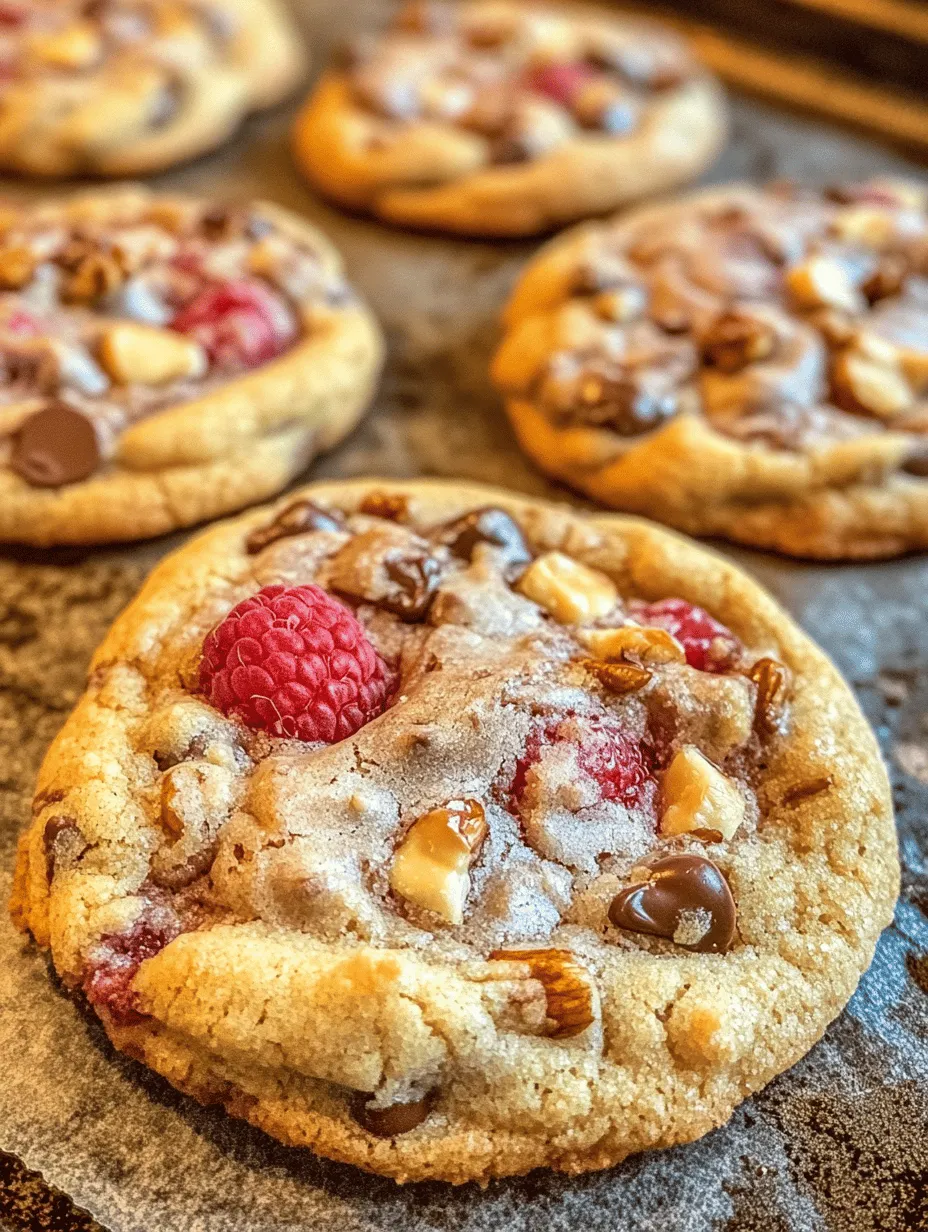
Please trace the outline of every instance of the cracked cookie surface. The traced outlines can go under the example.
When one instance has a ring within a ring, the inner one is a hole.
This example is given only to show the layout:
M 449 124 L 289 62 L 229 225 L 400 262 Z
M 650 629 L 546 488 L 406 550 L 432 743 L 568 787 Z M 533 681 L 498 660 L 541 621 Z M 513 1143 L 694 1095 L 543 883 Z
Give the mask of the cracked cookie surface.
M 561 237 L 536 257 L 517 287 L 506 312 L 506 333 L 493 372 L 521 444 L 542 468 L 611 507 L 647 514 L 691 533 L 716 535 L 801 556 L 832 558 L 885 557 L 928 547 L 928 189 L 913 183 L 877 181 L 818 191 L 781 183 L 764 190 L 739 185 L 711 189 Z
M 272 0 L 57 0 L 7 0 L 0 11 L 0 168 L 41 178 L 89 174 L 120 177 L 157 171 L 210 150 L 228 137 L 249 113 L 279 101 L 294 87 L 305 66 L 300 39 L 286 11 Z
M 200 1100 L 217 1102 L 281 1139 L 398 1179 L 482 1180 L 544 1166 L 575 1172 L 608 1166 L 637 1150 L 693 1139 L 726 1119 L 737 1103 L 803 1055 L 847 1001 L 891 912 L 899 876 L 888 786 L 872 735 L 836 670 L 761 589 L 728 563 L 656 527 L 612 516 L 589 517 L 491 489 L 442 483 L 323 483 L 204 534 L 160 566 L 96 653 L 87 692 L 50 751 L 37 784 L 34 825 L 21 841 L 13 914 L 51 954 L 62 981 L 91 1002 L 113 1042 Z
M 425 1 L 406 6 L 382 38 L 356 40 L 326 73 L 298 119 L 294 136 L 296 157 L 310 178 L 334 200 L 400 224 L 465 234 L 511 236 L 537 234 L 689 181 L 711 161 L 725 138 L 725 112 L 719 88 L 671 32 L 631 20 L 493 2 L 453 5 Z
M 285 210 L 264 202 L 236 205 L 151 194 L 132 187 L 80 196 L 64 202 L 0 209 L 0 487 L 0 539 L 41 545 L 139 539 L 220 515 L 276 494 L 320 451 L 337 442 L 354 426 L 371 398 L 383 347 L 378 326 L 345 281 L 339 256 L 321 232 Z

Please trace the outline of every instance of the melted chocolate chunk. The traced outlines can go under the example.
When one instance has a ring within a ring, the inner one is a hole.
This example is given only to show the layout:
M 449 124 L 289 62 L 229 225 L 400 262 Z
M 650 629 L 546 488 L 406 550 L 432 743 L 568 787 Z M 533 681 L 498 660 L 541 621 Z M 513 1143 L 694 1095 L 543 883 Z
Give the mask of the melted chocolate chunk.
M 683 948 L 697 952 L 719 953 L 729 950 L 734 940 L 737 909 L 730 888 L 720 869 L 709 860 L 693 855 L 676 855 L 657 860 L 650 868 L 650 876 L 647 882 L 627 887 L 616 896 L 609 909 L 609 919 L 616 928 L 668 938 Z M 704 923 L 705 930 L 691 941 L 690 925 L 695 929 Z
M 101 450 L 93 424 L 84 414 L 62 402 L 54 402 L 28 418 L 14 435 L 10 465 L 15 472 L 32 486 L 53 488 L 84 480 L 95 472 L 101 461 Z
M 374 1136 L 385 1138 L 391 1138 L 411 1131 L 423 1122 L 429 1114 L 434 1100 L 434 1094 L 430 1093 L 418 1100 L 405 1103 L 397 1103 L 386 1108 L 372 1108 L 368 1106 L 369 1096 L 365 1093 L 358 1093 L 352 1104 L 351 1115 L 363 1129 Z
M 275 542 L 284 538 L 321 531 L 340 531 L 346 527 L 341 513 L 326 510 L 307 499 L 300 499 L 285 507 L 270 524 L 252 531 L 246 539 L 246 550 L 249 555 L 256 555 Z
M 439 562 L 429 555 L 396 557 L 385 561 L 385 570 L 389 578 L 398 585 L 400 591 L 394 596 L 390 596 L 380 601 L 381 605 L 407 622 L 414 622 L 423 619 L 429 610 L 439 583 L 442 571 Z
M 477 544 L 486 543 L 505 550 L 508 559 L 506 573 L 510 581 L 533 559 L 520 527 L 510 515 L 500 508 L 489 506 L 472 511 L 441 528 L 438 535 L 439 541 L 448 546 L 454 555 L 465 560 L 471 560 Z
M 928 445 L 919 444 L 915 446 L 901 466 L 902 471 L 910 475 L 922 478 L 928 478 Z
M 572 416 L 588 426 L 605 427 L 622 436 L 636 436 L 656 429 L 675 416 L 679 408 L 677 393 L 668 389 L 648 388 L 646 380 L 636 374 L 618 372 L 614 375 L 592 376 L 582 383 L 579 401 Z
M 43 842 L 45 853 L 47 879 L 50 884 L 58 864 L 69 865 L 79 858 L 88 848 L 87 840 L 74 820 L 66 816 L 56 815 L 49 819 L 43 831 Z
M 408 497 L 400 493 L 392 493 L 382 490 L 376 490 L 367 494 L 359 506 L 359 512 L 371 516 L 393 521 L 405 521 L 409 513 L 409 502 Z

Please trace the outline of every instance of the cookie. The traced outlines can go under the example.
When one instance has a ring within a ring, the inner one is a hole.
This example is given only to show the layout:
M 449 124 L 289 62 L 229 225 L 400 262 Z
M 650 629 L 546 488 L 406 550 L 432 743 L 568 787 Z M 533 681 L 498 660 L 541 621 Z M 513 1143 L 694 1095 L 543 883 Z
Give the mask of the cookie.
M 507 308 L 505 337 L 493 370 L 520 443 L 543 469 L 608 506 L 653 516 L 689 533 L 718 536 L 799 556 L 836 559 L 879 558 L 928 547 L 928 189 L 914 184 L 877 181 L 818 191 L 787 184 L 714 188 L 604 224 L 578 229 L 544 249 L 526 271 Z
M 468 235 L 516 236 L 537 234 L 682 184 L 699 174 L 721 148 L 725 133 L 725 111 L 719 88 L 671 32 L 627 19 L 483 0 L 461 5 L 413 2 L 401 11 L 392 29 L 379 39 L 356 41 L 324 76 L 296 123 L 295 155 L 311 180 L 333 200 L 399 224 Z
M 66 202 L 0 209 L 0 540 L 41 545 L 129 540 L 152 536 L 224 514 L 276 494 L 320 452 L 352 430 L 369 401 L 379 370 L 383 345 L 377 324 L 344 279 L 339 256 L 322 234 L 301 219 L 267 202 L 241 205 L 154 196 L 133 188 L 72 198 Z
M 157 0 L 13 0 L 3 5 L 0 42 L 3 81 L 0 123 L 0 169 L 42 178 L 87 174 L 121 177 L 157 171 L 210 150 L 226 139 L 249 113 L 279 101 L 294 88 L 304 70 L 304 52 L 294 24 L 276 0 L 195 0 L 191 3 Z
M 698 1138 L 813 1045 L 850 996 L 892 911 L 899 873 L 888 783 L 872 734 L 836 669 L 768 596 L 733 565 L 651 524 L 612 516 L 591 517 L 484 487 L 420 481 L 377 489 L 358 481 L 320 484 L 205 533 L 161 565 L 97 651 L 86 693 L 49 752 L 38 782 L 33 826 L 21 841 L 13 912 L 51 956 L 64 984 L 91 1003 L 113 1043 L 201 1101 L 217 1102 L 283 1141 L 399 1179 L 483 1180 L 545 1166 L 573 1173 L 605 1167 L 633 1152 Z

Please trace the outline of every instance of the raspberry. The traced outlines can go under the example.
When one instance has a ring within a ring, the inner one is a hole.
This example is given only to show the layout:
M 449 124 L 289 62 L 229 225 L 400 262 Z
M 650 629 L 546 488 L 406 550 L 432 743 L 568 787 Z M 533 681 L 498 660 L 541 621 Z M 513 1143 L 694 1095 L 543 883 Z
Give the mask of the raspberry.
M 594 69 L 582 63 L 547 64 L 531 70 L 526 77 L 526 87 L 533 92 L 543 95 L 566 107 L 571 107 L 583 88 L 597 76 Z
M 19 309 L 14 309 L 2 323 L 2 328 L 11 333 L 28 336 L 38 335 L 41 331 L 39 324 L 31 314 Z
M 142 962 L 154 956 L 181 932 L 180 923 L 165 911 L 157 910 L 150 917 L 143 916 L 125 933 L 104 935 L 86 966 L 83 977 L 83 988 L 88 1001 L 96 1008 L 105 1008 L 110 1018 L 119 1025 L 127 1025 L 140 1021 L 143 1016 L 137 1009 L 137 996 L 130 986 Z
M 333 743 L 350 736 L 384 710 L 388 691 L 388 670 L 353 613 L 314 584 L 289 588 L 275 584 L 237 605 L 204 642 L 200 676 L 200 687 L 211 703 L 227 715 L 237 717 L 250 728 L 309 742 Z
M 632 602 L 629 606 L 629 614 L 642 624 L 666 629 L 683 645 L 688 665 L 703 671 L 720 673 L 731 669 L 741 650 L 741 644 L 731 631 L 713 618 L 703 609 L 678 598 L 669 598 L 654 603 Z
M 524 754 L 518 761 L 510 789 L 511 799 L 517 811 L 525 790 L 528 772 L 540 759 L 545 748 L 564 740 L 578 745 L 578 762 L 581 769 L 599 784 L 603 800 L 617 801 L 631 808 L 642 802 L 643 789 L 652 777 L 651 760 L 646 749 L 635 737 L 605 716 L 594 715 L 582 720 L 574 718 L 542 724 L 529 732 Z M 578 740 L 577 727 L 582 723 L 582 742 Z
M 255 367 L 271 360 L 285 351 L 296 336 L 296 321 L 282 298 L 257 280 L 239 279 L 209 286 L 178 312 L 171 323 L 171 328 L 195 339 L 203 346 L 213 364 L 222 367 Z

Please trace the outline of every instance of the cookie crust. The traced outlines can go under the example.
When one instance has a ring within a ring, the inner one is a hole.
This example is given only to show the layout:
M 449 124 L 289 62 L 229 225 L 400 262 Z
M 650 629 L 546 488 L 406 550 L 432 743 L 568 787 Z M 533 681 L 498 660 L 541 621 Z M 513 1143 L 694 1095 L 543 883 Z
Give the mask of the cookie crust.
M 662 426 L 622 436 L 604 426 L 556 421 L 532 389 L 537 357 L 556 353 L 557 311 L 572 298 L 567 284 L 576 265 L 607 235 L 610 246 L 620 250 L 628 237 L 705 212 L 751 208 L 763 198 L 760 190 L 736 185 L 704 190 L 667 203 L 642 208 L 601 230 L 593 226 L 579 227 L 552 242 L 530 263 L 505 312 L 505 340 L 494 362 L 494 377 L 506 398 L 506 409 L 522 448 L 547 472 L 610 507 L 652 516 L 690 534 L 715 536 L 800 557 L 831 559 L 876 559 L 928 548 L 928 486 L 920 472 L 908 474 L 907 467 L 924 438 L 920 376 L 915 379 L 910 409 L 895 418 L 843 414 L 837 435 L 826 433 L 804 445 L 771 448 L 763 439 L 749 439 L 718 430 L 691 400 Z M 848 329 L 848 354 L 870 326 L 865 311 Z M 783 299 L 779 291 L 776 298 L 758 297 L 761 310 Z M 823 361 L 840 363 L 841 347 Z M 923 363 L 916 343 L 912 362 Z M 817 403 L 828 403 L 824 384 Z M 703 380 L 704 365 L 693 380 Z M 886 386 L 896 373 L 887 371 Z
M 187 13 L 163 5 L 160 15 L 154 5 L 153 27 L 138 39 L 110 48 L 83 51 L 84 44 L 95 39 L 95 18 L 84 20 L 76 10 L 72 21 L 28 41 L 29 69 L 5 87 L 3 120 L 0 124 L 0 168 L 39 178 L 90 175 L 117 178 L 154 173 L 209 151 L 224 142 L 250 113 L 278 103 L 292 91 L 307 68 L 301 39 L 287 11 L 275 0 L 210 0 Z M 161 96 L 166 100 L 163 116 L 158 114 Z
M 352 292 L 323 305 L 309 291 L 293 300 L 303 335 L 279 357 L 207 388 L 202 393 L 133 421 L 118 436 L 113 454 L 104 467 L 86 479 L 56 488 L 34 487 L 8 466 L 0 468 L 0 540 L 41 546 L 124 541 L 150 537 L 225 514 L 276 494 L 304 469 L 313 457 L 336 444 L 356 426 L 373 395 L 383 355 L 382 335 L 370 311 Z M 327 238 L 312 225 L 274 204 L 254 203 L 282 236 L 316 254 L 321 277 L 343 286 L 342 259 Z M 139 188 L 104 192 L 80 199 L 70 208 L 99 222 L 158 204 L 159 199 Z
M 494 165 L 486 136 L 456 126 L 449 120 L 422 118 L 409 122 L 386 122 L 358 103 L 348 72 L 332 69 L 325 74 L 298 117 L 294 132 L 294 152 L 305 173 L 326 195 L 348 208 L 368 212 L 400 225 L 472 236 L 528 236 L 550 231 L 583 217 L 600 214 L 691 180 L 709 164 L 724 143 L 727 122 L 721 88 L 707 73 L 696 69 L 683 81 L 647 99 L 635 129 L 623 135 L 579 129 L 563 144 L 522 161 Z M 628 25 L 616 19 L 571 18 L 578 30 L 611 33 Z
M 806 1053 L 848 1000 L 892 911 L 899 873 L 889 788 L 873 736 L 837 670 L 764 592 L 731 564 L 666 531 L 631 518 L 590 517 L 478 486 L 390 482 L 418 524 L 433 524 L 491 502 L 519 519 L 535 550 L 564 549 L 647 599 L 675 593 L 706 607 L 748 643 L 770 646 L 794 676 L 791 730 L 773 745 L 758 793 L 764 824 L 732 853 L 725 872 L 739 903 L 740 942 L 725 955 L 596 944 L 585 952 L 601 1002 L 601 1031 L 558 1041 L 505 1031 L 487 1011 L 486 964 L 448 964 L 408 949 L 330 944 L 255 919 L 183 934 L 142 965 L 134 984 L 148 1017 L 131 1026 L 106 1025 L 113 1042 L 201 1101 L 218 1103 L 282 1140 L 399 1180 L 485 1180 L 542 1166 L 575 1173 L 608 1166 L 639 1150 L 692 1140 L 725 1121 L 736 1105 Z M 256 585 L 245 538 L 269 521 L 266 509 L 214 528 L 161 564 L 95 655 L 88 691 L 50 751 L 39 779 L 34 825 L 21 841 L 13 914 L 51 954 L 65 982 L 79 981 L 82 956 L 97 937 L 131 921 L 148 868 L 151 838 L 140 800 L 154 768 L 138 744 L 154 700 L 179 668 L 189 674 L 205 628 Z M 456 1077 L 423 1125 L 388 1141 L 369 1134 L 351 1117 L 341 1081 L 366 1090 L 384 1065 L 427 1066 L 447 1055 Z M 91 842 L 89 861 L 69 861 L 49 891 L 46 840 L 51 819 L 66 814 L 78 824 L 79 846 Z M 354 510 L 372 490 L 369 481 L 313 485 L 304 494 L 325 505 Z M 335 1046 L 329 1043 L 333 1018 L 342 1023 Z

